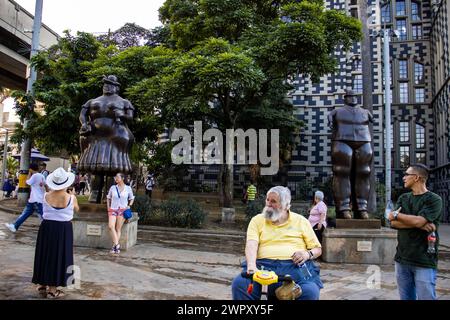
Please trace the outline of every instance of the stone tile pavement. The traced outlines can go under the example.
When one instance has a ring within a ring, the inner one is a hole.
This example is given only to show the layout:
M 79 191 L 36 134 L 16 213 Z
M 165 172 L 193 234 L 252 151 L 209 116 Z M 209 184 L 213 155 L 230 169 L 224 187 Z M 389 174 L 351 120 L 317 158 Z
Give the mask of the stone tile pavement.
M 230 234 L 204 231 L 193 232 L 158 228 L 140 228 L 138 235 L 138 244 L 130 250 L 122 253 L 116 257 L 101 249 L 75 248 L 75 261 L 81 272 L 81 284 L 79 288 L 67 290 L 65 299 L 92 299 L 96 300 L 111 299 L 231 299 L 230 286 L 233 277 L 240 272 L 240 262 L 243 258 L 244 240 L 243 234 L 236 232 Z M 12 220 L 17 216 L 0 211 L 0 299 L 38 299 L 36 289 L 31 283 L 35 241 L 38 227 L 38 218 L 32 217 L 27 221 L 15 235 L 7 230 L 4 223 Z M 321 262 L 321 276 L 325 286 L 321 293 L 321 300 L 398 300 L 393 266 L 334 264 Z M 441 227 L 442 251 L 442 258 L 439 264 L 437 291 L 439 299 L 450 300 L 450 226 Z

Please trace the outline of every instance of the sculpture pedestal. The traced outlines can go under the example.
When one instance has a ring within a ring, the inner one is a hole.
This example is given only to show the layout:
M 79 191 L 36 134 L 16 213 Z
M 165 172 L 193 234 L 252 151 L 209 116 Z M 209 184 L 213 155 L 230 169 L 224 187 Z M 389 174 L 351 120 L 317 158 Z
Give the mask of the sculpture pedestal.
M 91 204 L 89 205 L 80 205 L 80 213 L 74 215 L 74 219 L 72 220 L 74 235 L 74 246 L 97 248 L 111 249 L 112 245 L 112 241 L 109 233 L 108 222 L 108 217 L 105 205 L 95 205 Z M 137 240 L 138 214 L 133 211 L 133 216 L 128 223 L 123 225 L 121 235 L 119 242 L 121 246 L 121 250 L 127 250 L 136 244 Z M 88 212 L 85 211 L 87 208 Z
M 323 261 L 331 263 L 366 264 L 385 265 L 390 265 L 394 263 L 394 256 L 396 251 L 397 241 L 397 231 L 389 228 L 371 229 L 330 229 L 326 228 L 323 235 L 322 248 L 322 257 Z
M 231 223 L 235 223 L 235 209 L 233 208 L 222 208 L 222 223 L 228 224 Z

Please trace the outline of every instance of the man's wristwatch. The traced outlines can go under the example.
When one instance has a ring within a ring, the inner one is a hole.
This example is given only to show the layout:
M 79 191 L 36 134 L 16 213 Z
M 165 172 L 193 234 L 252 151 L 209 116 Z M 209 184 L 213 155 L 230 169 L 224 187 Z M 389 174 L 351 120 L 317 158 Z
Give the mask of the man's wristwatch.
M 308 250 L 309 258 L 311 261 L 314 257 L 314 255 L 311 250 Z

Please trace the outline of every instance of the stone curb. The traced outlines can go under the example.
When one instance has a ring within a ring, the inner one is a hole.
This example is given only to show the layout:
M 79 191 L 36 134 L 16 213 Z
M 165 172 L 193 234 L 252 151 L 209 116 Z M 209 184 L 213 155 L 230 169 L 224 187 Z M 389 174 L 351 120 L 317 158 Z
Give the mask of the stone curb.
M 23 211 L 21 210 L 13 209 L 2 205 L 1 202 L 4 200 L 0 200 L 0 210 L 8 213 L 19 214 Z
M 241 236 L 245 236 L 246 232 L 241 231 L 229 230 L 224 230 L 202 229 L 187 229 L 181 228 L 163 227 L 155 226 L 143 225 L 139 225 L 139 230 L 159 231 L 176 232 L 190 233 L 211 234 L 226 235 Z

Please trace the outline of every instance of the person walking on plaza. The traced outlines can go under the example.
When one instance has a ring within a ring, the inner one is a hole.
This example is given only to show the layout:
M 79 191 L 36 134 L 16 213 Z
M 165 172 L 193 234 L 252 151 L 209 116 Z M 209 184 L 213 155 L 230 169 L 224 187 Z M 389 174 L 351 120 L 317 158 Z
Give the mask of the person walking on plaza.
M 14 223 L 5 223 L 6 227 L 12 232 L 16 232 L 19 228 L 25 221 L 30 216 L 36 211 L 41 221 L 42 219 L 42 204 L 45 191 L 45 185 L 46 185 L 44 176 L 39 172 L 39 168 L 36 163 L 32 163 L 30 166 L 28 177 L 25 183 L 31 187 L 30 196 L 26 205 L 23 211 Z
M 62 168 L 58 168 L 46 178 L 46 183 L 52 191 L 44 194 L 43 201 L 43 221 L 40 226 L 36 242 L 33 276 L 32 283 L 37 284 L 39 292 L 49 298 L 58 298 L 65 294 L 61 291 L 56 288 L 69 286 L 68 280 L 72 276 L 74 263 L 73 252 L 73 233 L 72 222 L 74 211 L 79 212 L 79 207 L 73 188 L 70 194 L 67 192 L 67 188 L 73 184 L 75 178 L 74 174 L 66 171 Z
M 152 191 L 154 187 L 155 183 L 154 177 L 153 174 L 149 173 L 147 177 L 145 183 L 146 193 L 151 201 L 152 195 Z
M 436 294 L 435 290 L 437 274 L 438 252 L 439 236 L 438 231 L 439 223 L 442 213 L 442 200 L 440 196 L 428 190 L 426 184 L 429 174 L 428 168 L 422 164 L 415 164 L 408 167 L 403 177 L 404 187 L 411 190 L 411 192 L 403 194 L 398 199 L 395 211 L 391 212 L 388 217 L 392 228 L 398 229 L 398 241 L 395 259 L 395 270 L 398 289 L 401 300 L 436 300 Z M 436 236 L 436 242 L 430 242 L 429 236 L 433 231 Z
M 257 190 L 256 186 L 255 186 L 253 181 L 251 181 L 251 182 L 247 189 L 246 196 L 247 203 L 249 204 L 256 199 L 257 194 Z
M 323 200 L 324 199 L 324 195 L 322 191 L 316 191 L 313 202 L 313 206 L 309 213 L 309 217 L 308 219 L 320 243 L 322 243 L 322 236 L 324 229 L 328 226 L 326 221 L 327 217 L 327 207 Z
M 125 184 L 124 177 L 124 173 L 117 173 L 114 179 L 117 185 L 112 185 L 108 192 L 107 199 L 108 219 L 108 223 L 110 235 L 113 243 L 113 246 L 110 252 L 114 254 L 120 253 L 120 245 L 119 243 L 121 235 L 121 230 L 125 220 L 123 216 L 123 212 L 131 207 L 134 201 L 134 196 L 131 187 Z
M 298 300 L 318 300 L 320 291 L 323 286 L 319 273 L 319 267 L 312 261 L 322 254 L 321 246 L 308 220 L 300 215 L 290 211 L 291 194 L 289 189 L 282 186 L 277 186 L 272 188 L 267 192 L 266 205 L 262 213 L 252 218 L 247 231 L 247 240 L 245 249 L 246 261 L 242 264 L 243 272 L 252 273 L 262 269 L 274 271 L 277 275 L 284 275 L 289 274 L 295 282 L 301 286 L 303 292 Z M 232 300 L 256 300 L 261 298 L 262 286 L 255 282 L 252 293 L 247 290 L 251 281 L 240 274 L 232 281 Z M 280 282 L 268 286 L 268 296 L 273 296 L 277 288 L 281 286 Z

